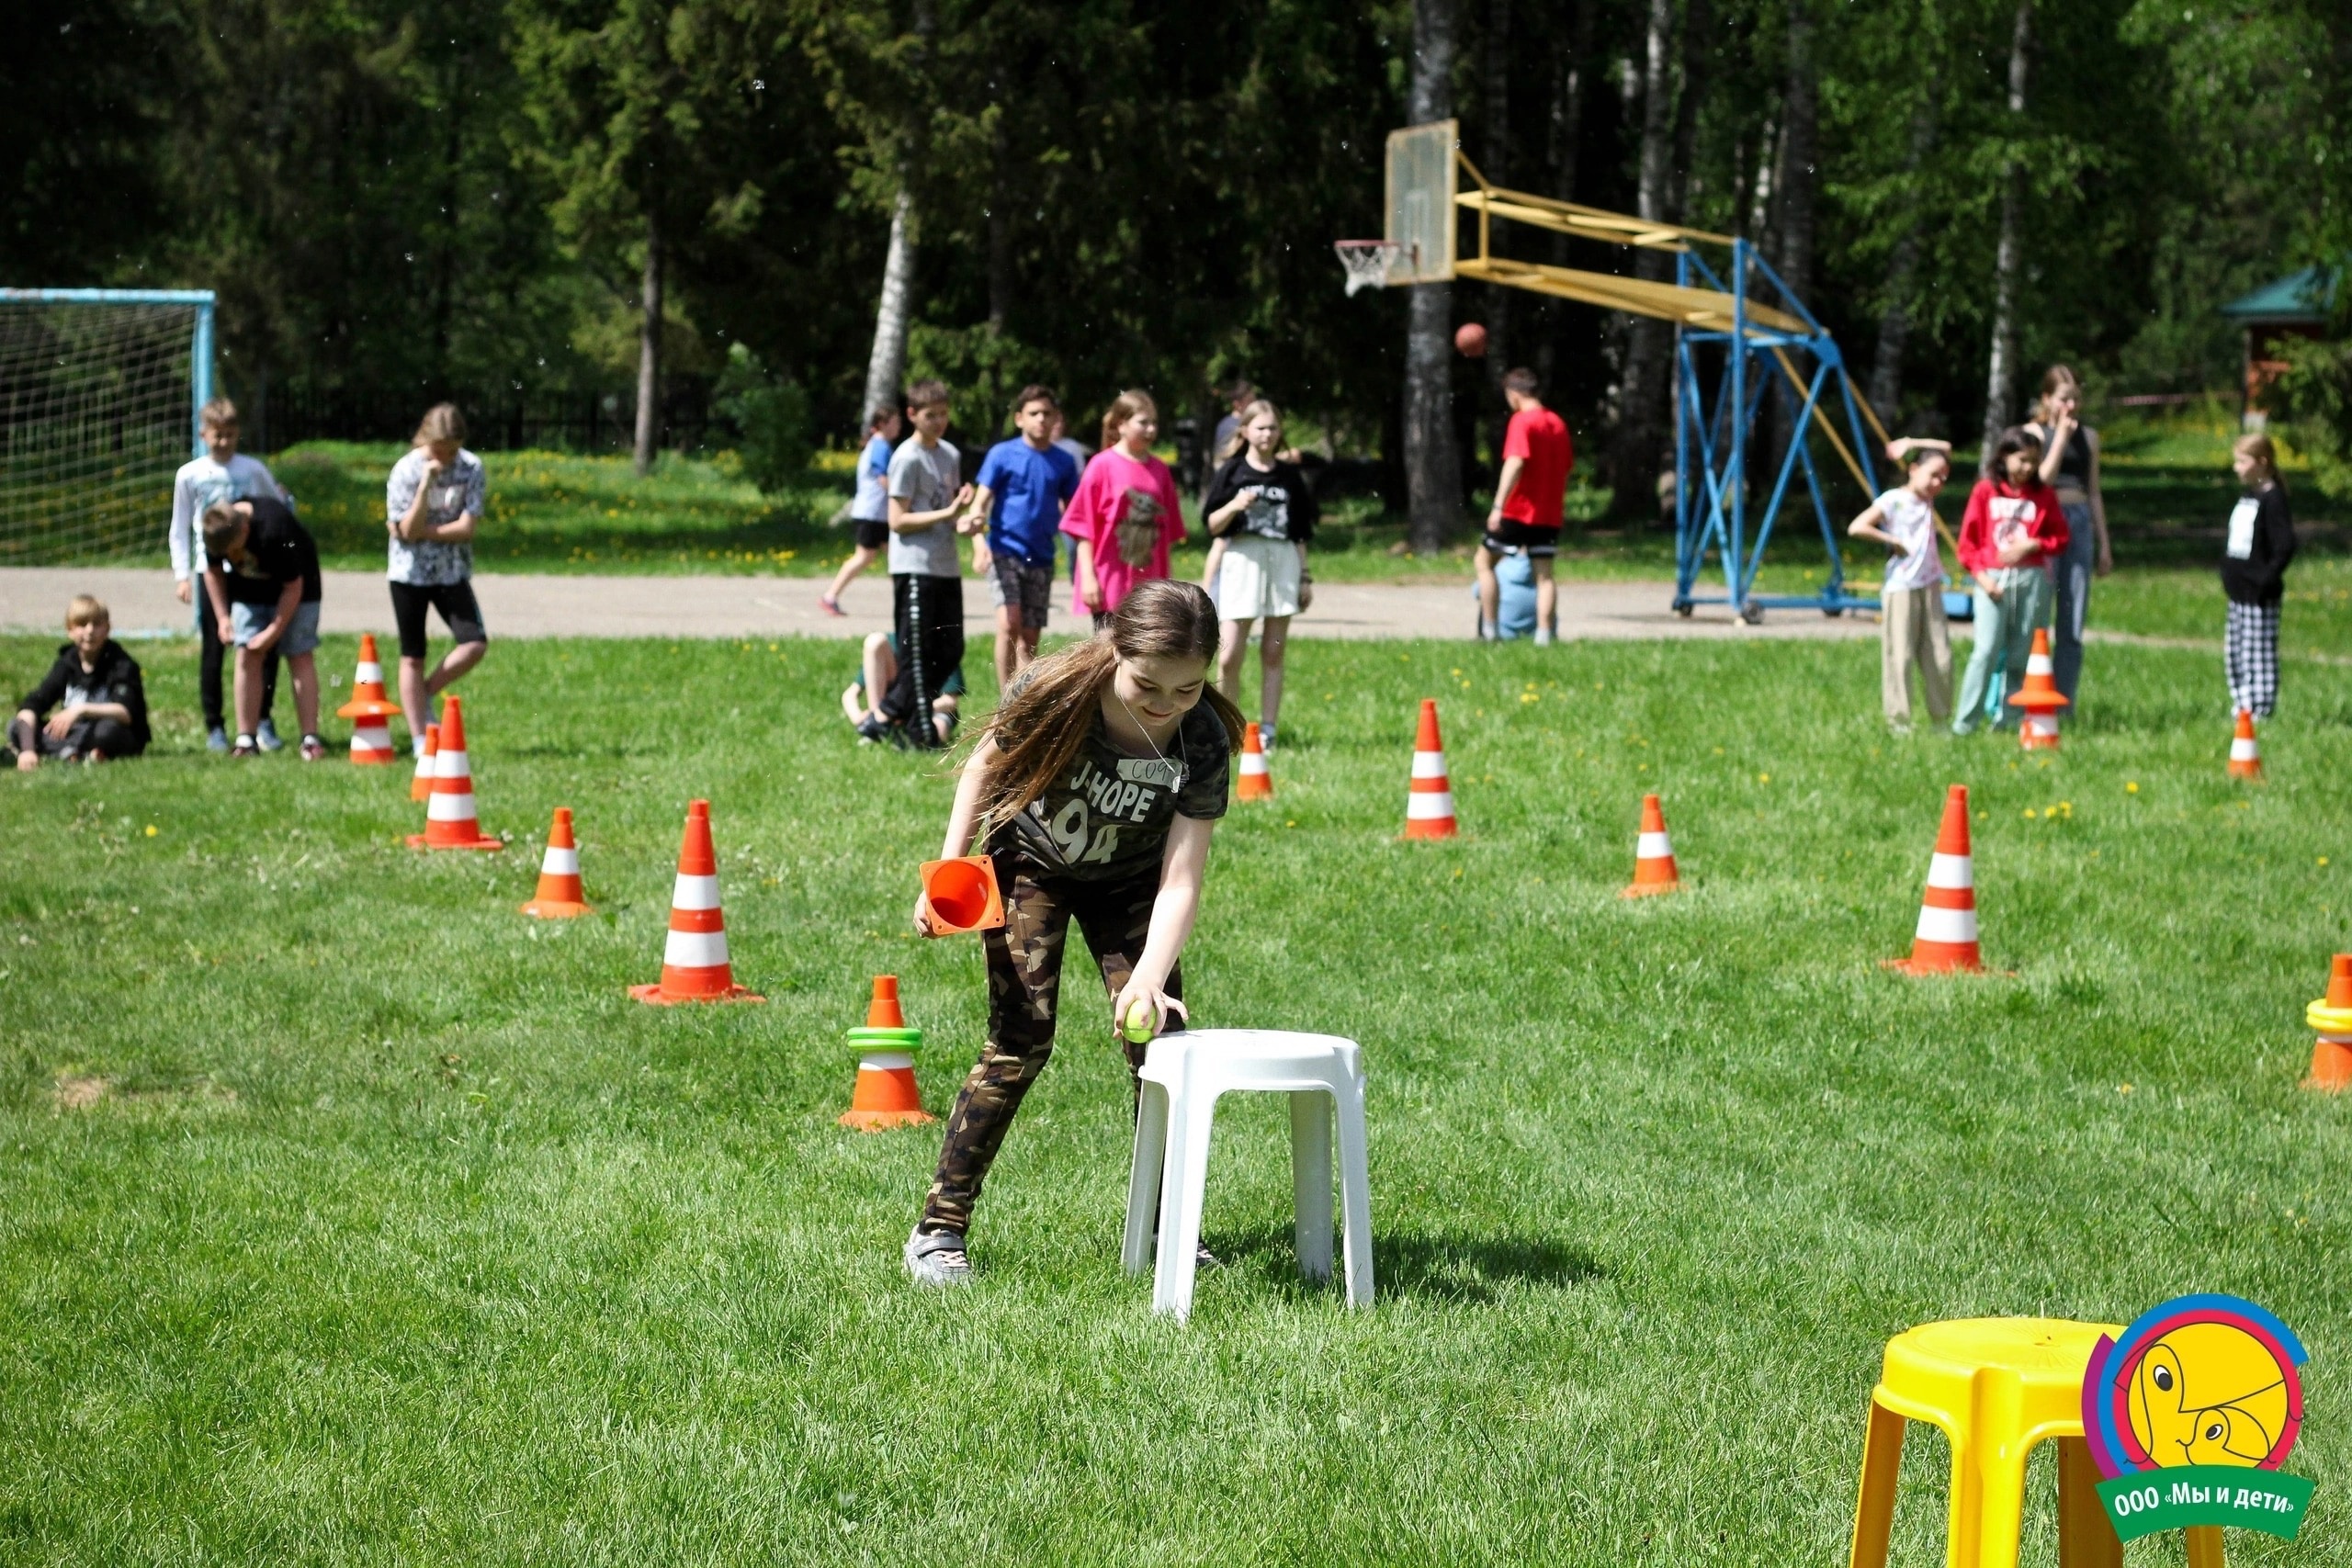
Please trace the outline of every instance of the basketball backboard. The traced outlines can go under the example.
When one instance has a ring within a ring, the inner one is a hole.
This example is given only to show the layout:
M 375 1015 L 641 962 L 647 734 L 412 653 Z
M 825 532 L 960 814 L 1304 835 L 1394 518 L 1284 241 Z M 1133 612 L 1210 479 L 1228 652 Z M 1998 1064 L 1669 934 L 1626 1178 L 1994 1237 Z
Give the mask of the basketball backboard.
M 1449 119 L 1391 131 L 1385 146 L 1386 194 L 1385 239 L 1400 247 L 1392 254 L 1386 280 L 1391 286 L 1451 280 L 1455 274 L 1458 121 Z

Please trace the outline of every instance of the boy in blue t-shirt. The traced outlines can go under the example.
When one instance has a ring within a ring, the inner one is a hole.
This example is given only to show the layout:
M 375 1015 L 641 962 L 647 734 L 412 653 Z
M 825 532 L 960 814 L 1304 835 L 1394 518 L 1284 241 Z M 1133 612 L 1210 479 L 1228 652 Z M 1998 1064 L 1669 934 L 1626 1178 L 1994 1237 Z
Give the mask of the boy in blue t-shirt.
M 1051 438 L 1058 404 L 1048 388 L 1034 385 L 1023 388 L 1012 407 L 1018 435 L 989 447 L 980 469 L 967 516 L 974 527 L 985 521 L 986 532 L 975 537 L 974 566 L 989 581 L 997 615 L 995 662 L 1001 691 L 1035 657 L 1039 637 L 1047 621 L 1060 517 L 1079 484 L 1079 466 Z
M 849 513 L 854 535 L 854 548 L 820 599 L 823 608 L 831 615 L 845 615 L 838 600 L 851 581 L 877 558 L 888 544 L 888 473 L 894 451 L 904 428 L 899 412 L 895 405 L 875 409 L 870 418 L 868 438 L 857 459 L 854 491 Z

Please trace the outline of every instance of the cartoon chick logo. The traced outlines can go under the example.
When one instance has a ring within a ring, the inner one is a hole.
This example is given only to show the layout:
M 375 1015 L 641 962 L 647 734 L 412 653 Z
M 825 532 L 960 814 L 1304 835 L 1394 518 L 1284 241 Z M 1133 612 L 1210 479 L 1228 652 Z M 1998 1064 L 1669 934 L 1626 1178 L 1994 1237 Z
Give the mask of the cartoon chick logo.
M 2108 1481 L 2098 1488 L 2123 1539 L 2185 1525 L 2236 1523 L 2291 1537 L 2310 1497 L 2311 1483 L 2278 1473 L 2297 1438 L 2304 1415 L 2299 1369 L 2307 1358 L 2300 1340 L 2278 1318 L 2255 1303 L 2230 1295 L 2200 1294 L 2176 1298 L 2141 1315 L 2115 1340 L 2100 1337 L 2086 1366 L 2083 1393 L 2085 1438 L 2096 1465 Z

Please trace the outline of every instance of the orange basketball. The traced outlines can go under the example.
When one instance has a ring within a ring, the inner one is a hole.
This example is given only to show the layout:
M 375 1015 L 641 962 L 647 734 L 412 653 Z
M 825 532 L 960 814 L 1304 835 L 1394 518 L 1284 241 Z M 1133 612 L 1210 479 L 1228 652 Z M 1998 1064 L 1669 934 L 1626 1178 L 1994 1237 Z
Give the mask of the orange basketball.
M 1460 325 L 1454 335 L 1454 344 L 1458 352 L 1465 357 L 1476 359 L 1485 357 L 1487 345 L 1487 330 L 1480 323 L 1473 321 Z

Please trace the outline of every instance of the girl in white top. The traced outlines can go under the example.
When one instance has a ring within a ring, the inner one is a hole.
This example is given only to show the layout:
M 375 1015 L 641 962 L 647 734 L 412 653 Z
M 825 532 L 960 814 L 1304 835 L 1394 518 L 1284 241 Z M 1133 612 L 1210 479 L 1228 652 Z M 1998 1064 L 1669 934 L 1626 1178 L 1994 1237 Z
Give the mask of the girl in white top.
M 1939 725 L 1949 719 L 1951 691 L 1951 655 L 1942 596 L 1946 578 L 1938 549 L 1934 502 L 1949 477 L 1951 468 L 1948 444 L 1907 440 L 1893 444 L 1889 452 L 1907 464 L 1906 483 L 1882 494 L 1849 525 L 1849 536 L 1880 543 L 1892 551 L 1881 592 L 1882 693 L 1885 719 L 1897 733 L 1908 733 L 1911 722 L 1910 670 L 1917 665 L 1930 716 Z

